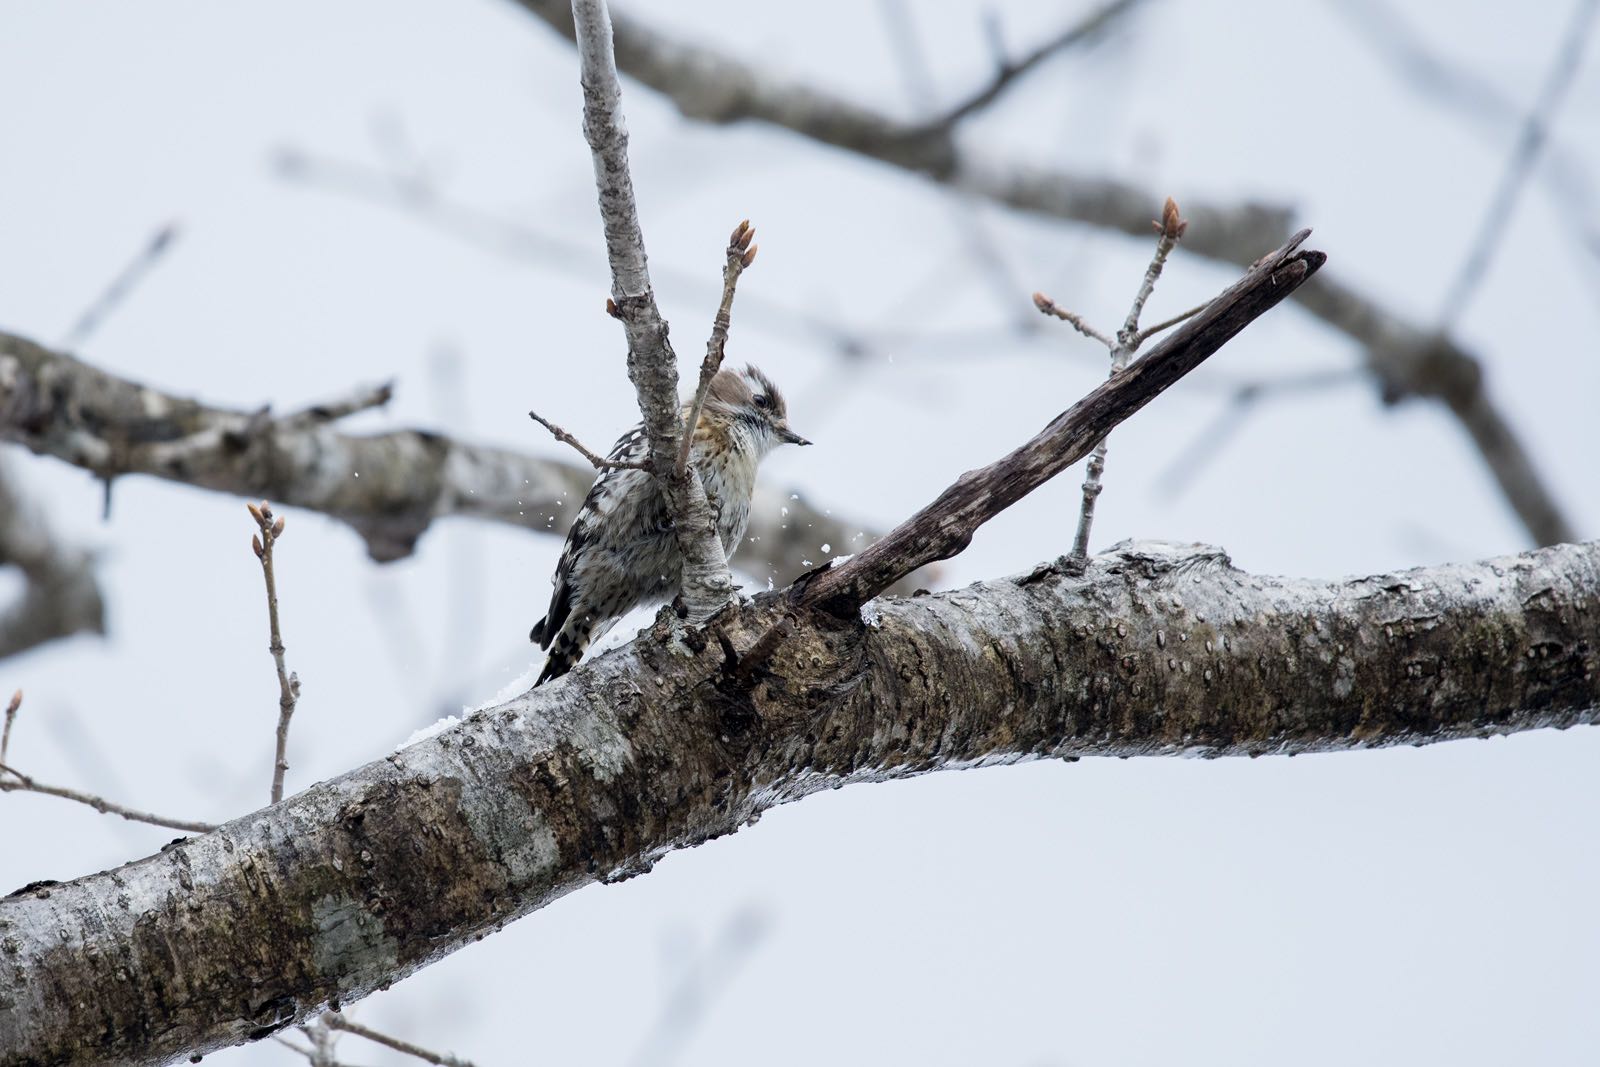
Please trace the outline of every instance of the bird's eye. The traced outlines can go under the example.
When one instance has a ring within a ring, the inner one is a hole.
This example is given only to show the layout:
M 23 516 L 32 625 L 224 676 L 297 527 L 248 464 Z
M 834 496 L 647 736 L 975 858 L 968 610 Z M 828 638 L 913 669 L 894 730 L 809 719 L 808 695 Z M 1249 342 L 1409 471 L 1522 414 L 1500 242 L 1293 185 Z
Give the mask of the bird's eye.
M 764 409 L 768 408 L 770 403 L 769 397 L 765 394 L 756 394 L 753 399 L 754 404 L 759 408 Z

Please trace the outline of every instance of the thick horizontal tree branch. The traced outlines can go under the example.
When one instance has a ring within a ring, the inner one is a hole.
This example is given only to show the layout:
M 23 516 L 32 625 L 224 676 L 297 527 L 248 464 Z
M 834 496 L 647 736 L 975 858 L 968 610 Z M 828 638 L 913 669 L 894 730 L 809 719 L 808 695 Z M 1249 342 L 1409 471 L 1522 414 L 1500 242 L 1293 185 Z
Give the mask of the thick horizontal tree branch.
M 578 887 L 642 874 L 665 853 L 737 830 L 771 807 L 838 785 L 1030 759 L 1152 755 L 1253 756 L 1422 743 L 1600 721 L 1600 543 L 1565 545 L 1507 558 L 1332 583 L 1242 574 L 1215 548 L 1148 543 L 1122 545 L 1078 568 L 1066 560 L 943 595 L 881 601 L 872 624 L 794 609 L 782 595 L 730 606 L 709 624 L 718 641 L 663 620 L 632 643 L 430 739 L 135 863 L 59 885 L 28 889 L 0 902 L 0 1064 L 153 1064 L 262 1036 L 387 985 Z M 788 614 L 792 630 L 745 685 L 737 682 L 737 657 Z
M 0 441 L 11 441 L 105 477 L 141 474 L 243 497 L 320 511 L 348 523 L 364 538 L 372 558 L 382 561 L 408 556 L 434 519 L 454 516 L 491 520 L 561 537 L 594 478 L 591 468 L 463 442 L 426 431 L 408 429 L 360 437 L 340 432 L 328 421 L 299 414 L 281 418 L 212 406 L 121 378 L 21 337 L 0 331 Z M 758 489 L 747 537 L 736 558 L 748 572 L 786 584 L 809 567 L 824 542 L 852 552 L 876 536 L 870 527 L 847 521 L 790 494 Z M 0 523 L 16 513 L 0 508 Z
M 1091 452 L 1111 430 L 1196 367 L 1258 317 L 1290 295 L 1319 269 L 1326 259 L 1322 252 L 1298 249 L 1311 231 L 1302 231 L 1281 248 L 1258 261 L 1252 269 L 1148 353 L 1119 371 L 1014 451 L 985 468 L 965 473 L 936 499 L 866 550 L 805 580 L 800 601 L 840 614 L 849 614 L 915 568 L 952 556 L 966 547 L 977 528 Z M 1170 214 L 1178 227 L 1175 205 Z
M 1159 198 L 1133 184 L 995 157 L 993 152 L 968 150 L 958 141 L 958 124 L 905 121 L 808 86 L 782 81 L 760 67 L 705 46 L 675 39 L 632 17 L 614 17 L 618 69 L 665 95 L 689 118 L 718 123 L 752 120 L 775 125 L 812 140 L 910 171 L 935 181 L 1020 210 L 1142 237 L 1147 236 L 1151 207 Z M 1363 346 L 1369 372 L 1390 402 L 1418 396 L 1443 401 L 1463 425 L 1507 500 L 1536 544 L 1571 541 L 1576 535 L 1511 426 L 1486 391 L 1480 361 L 1453 339 L 1414 323 L 1374 299 L 1325 274 L 1298 292 L 1296 300 L 1316 317 Z M 1190 252 L 1242 266 L 1253 262 L 1260 250 L 1280 244 L 1290 229 L 1293 214 L 1285 207 L 1249 202 L 1232 205 L 1208 203 L 1184 196 L 1185 213 L 1192 225 L 1183 245 Z M 561 0 L 514 0 L 570 40 L 573 35 L 570 14 Z

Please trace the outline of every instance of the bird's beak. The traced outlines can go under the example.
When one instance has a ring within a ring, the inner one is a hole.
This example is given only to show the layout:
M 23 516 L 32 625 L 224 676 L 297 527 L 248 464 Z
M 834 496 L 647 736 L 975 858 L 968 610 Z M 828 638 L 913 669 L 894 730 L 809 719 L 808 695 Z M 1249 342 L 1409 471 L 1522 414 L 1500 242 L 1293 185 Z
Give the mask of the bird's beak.
M 809 446 L 811 442 L 786 427 L 780 427 L 777 434 L 781 440 L 785 442 L 803 446 Z

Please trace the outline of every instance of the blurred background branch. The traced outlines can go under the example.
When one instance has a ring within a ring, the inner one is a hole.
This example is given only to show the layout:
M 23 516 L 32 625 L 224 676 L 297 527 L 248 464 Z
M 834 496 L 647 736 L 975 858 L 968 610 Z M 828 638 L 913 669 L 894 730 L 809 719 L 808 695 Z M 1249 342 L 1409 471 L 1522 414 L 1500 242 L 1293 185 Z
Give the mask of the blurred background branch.
M 614 19 L 619 69 L 668 97 L 686 117 L 718 124 L 758 120 L 809 139 L 895 166 L 941 184 L 1027 212 L 1138 236 L 1146 235 L 1158 197 L 1130 183 L 1001 159 L 962 148 L 956 125 L 942 120 L 907 122 L 816 88 L 780 81 L 754 65 L 704 45 L 672 37 L 620 12 Z M 1487 391 L 1479 359 L 1454 340 L 1415 323 L 1325 271 L 1295 297 L 1311 314 L 1363 347 L 1369 374 L 1389 404 L 1417 396 L 1442 402 L 1460 422 L 1534 544 L 1573 540 L 1574 530 L 1509 421 Z M 1184 248 L 1209 258 L 1247 267 L 1263 249 L 1279 245 L 1291 229 L 1293 213 L 1285 207 L 1248 201 L 1226 204 L 1183 198 L 1191 227 Z M 568 39 L 573 35 L 569 10 L 557 0 L 515 0 Z M 983 97 L 989 106 L 1003 94 Z M 982 108 L 962 112 L 968 119 Z

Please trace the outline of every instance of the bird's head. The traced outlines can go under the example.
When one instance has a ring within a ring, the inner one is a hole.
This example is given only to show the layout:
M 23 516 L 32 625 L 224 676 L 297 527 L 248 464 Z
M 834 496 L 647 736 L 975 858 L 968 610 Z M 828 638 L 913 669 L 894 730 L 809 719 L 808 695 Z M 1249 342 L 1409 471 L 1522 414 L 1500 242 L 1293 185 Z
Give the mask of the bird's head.
M 739 421 L 748 427 L 759 448 L 763 453 L 780 444 L 810 445 L 809 441 L 790 429 L 787 422 L 787 410 L 783 396 L 771 379 L 753 365 L 747 365 L 742 371 L 720 370 L 713 378 L 707 395 L 706 410 L 711 414 Z

